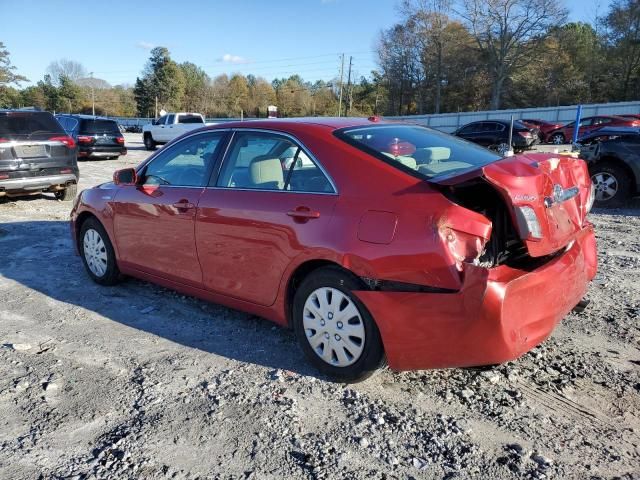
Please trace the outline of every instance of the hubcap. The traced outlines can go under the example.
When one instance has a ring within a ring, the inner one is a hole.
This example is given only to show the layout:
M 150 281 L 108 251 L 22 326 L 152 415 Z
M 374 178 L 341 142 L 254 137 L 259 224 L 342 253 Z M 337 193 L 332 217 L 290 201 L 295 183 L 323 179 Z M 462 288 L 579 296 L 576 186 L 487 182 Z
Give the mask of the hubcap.
M 83 252 L 88 267 L 92 273 L 98 277 L 102 277 L 106 273 L 107 267 L 107 254 L 104 242 L 99 233 L 93 229 L 88 229 L 85 233 L 83 240 Z
M 605 201 L 609 200 L 615 196 L 618 190 L 618 180 L 612 175 L 605 172 L 601 172 L 592 176 L 592 181 L 595 188 L 595 200 L 600 201 Z
M 345 367 L 353 364 L 360 358 L 365 344 L 365 332 L 364 323 L 357 307 L 349 297 L 339 290 L 327 287 L 322 287 L 311 293 L 305 303 L 303 311 L 303 324 L 308 342 L 316 354 L 328 364 L 340 367 Z
M 509 145 L 505 143 L 502 143 L 498 145 L 498 153 L 501 155 L 506 155 L 506 154 L 509 150 Z
M 559 135 L 556 135 L 555 137 L 554 135 L 552 139 L 554 144 L 559 145 L 563 143 L 564 141 L 563 137 Z

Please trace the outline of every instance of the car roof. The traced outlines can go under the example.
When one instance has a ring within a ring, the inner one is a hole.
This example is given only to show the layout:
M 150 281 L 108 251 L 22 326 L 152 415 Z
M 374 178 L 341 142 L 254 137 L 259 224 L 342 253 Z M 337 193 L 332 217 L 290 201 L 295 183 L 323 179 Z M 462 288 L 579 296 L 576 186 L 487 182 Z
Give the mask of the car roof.
M 211 126 L 208 128 L 245 128 L 286 129 L 292 127 L 297 127 L 305 125 L 309 126 L 324 127 L 330 130 L 335 130 L 348 127 L 384 125 L 396 125 L 400 122 L 394 121 L 386 121 L 378 117 L 371 117 L 367 118 L 359 117 L 296 117 L 298 118 L 256 119 L 241 121 L 221 122 Z M 375 120 L 368 119 L 375 118 Z
M 97 116 L 82 114 L 66 114 L 62 113 L 64 114 L 56 114 L 55 117 L 67 117 L 84 119 L 91 120 L 103 120 L 114 121 L 115 123 L 115 120 L 105 117 Z
M 606 135 L 624 135 L 635 134 L 640 135 L 640 127 L 603 127 L 598 129 L 593 130 L 582 136 L 582 138 Z

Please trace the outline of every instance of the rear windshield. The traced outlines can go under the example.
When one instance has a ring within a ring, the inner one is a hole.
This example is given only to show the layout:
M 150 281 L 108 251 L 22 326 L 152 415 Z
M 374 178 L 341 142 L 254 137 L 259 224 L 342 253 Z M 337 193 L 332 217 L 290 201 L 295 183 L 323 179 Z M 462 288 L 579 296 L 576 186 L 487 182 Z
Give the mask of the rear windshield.
M 66 135 L 63 129 L 56 119 L 49 112 L 19 112 L 0 112 L 0 137 L 8 140 L 35 139 L 47 139 L 54 135 Z
M 336 131 L 336 136 L 350 144 L 404 171 L 420 178 L 445 177 L 483 166 L 501 158 L 499 155 L 477 145 L 447 134 L 423 127 L 411 125 L 379 125 L 373 126 L 347 128 Z
M 193 115 L 189 114 L 187 115 L 179 115 L 178 118 L 178 123 L 184 124 L 201 123 L 205 123 L 200 115 Z
M 84 134 L 112 134 L 116 135 L 120 134 L 120 132 L 116 122 L 111 120 L 87 119 L 83 119 L 81 122 L 79 133 Z

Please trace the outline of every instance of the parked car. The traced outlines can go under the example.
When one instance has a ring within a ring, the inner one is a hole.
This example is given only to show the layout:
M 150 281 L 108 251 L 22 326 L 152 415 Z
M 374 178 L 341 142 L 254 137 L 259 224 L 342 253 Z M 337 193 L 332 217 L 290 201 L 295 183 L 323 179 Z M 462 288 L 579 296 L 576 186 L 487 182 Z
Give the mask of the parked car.
M 280 325 L 293 327 L 304 353 L 323 372 L 348 381 L 364 378 L 386 362 L 395 370 L 469 366 L 500 363 L 516 358 L 546 339 L 560 319 L 582 302 L 589 280 L 595 276 L 597 257 L 593 225 L 587 220 L 592 194 L 586 163 L 573 157 L 541 154 L 504 158 L 479 146 L 422 126 L 385 122 L 373 119 L 307 119 L 234 122 L 198 130 L 164 147 L 137 167 L 117 171 L 112 182 L 83 191 L 70 214 L 74 242 L 90 277 L 99 284 L 112 285 L 124 274 L 151 281 L 179 291 L 271 319 Z
M 618 116 L 629 119 L 634 120 L 640 120 L 640 114 L 620 114 L 622 115 L 618 115 Z
M 55 116 L 68 134 L 75 140 L 78 146 L 77 154 L 79 158 L 104 159 L 113 159 L 127 154 L 127 149 L 125 145 L 125 140 L 116 121 L 109 119 L 87 115 L 65 114 L 59 114 Z
M 633 127 L 640 126 L 640 120 L 636 120 L 615 116 L 604 116 L 600 116 L 586 117 L 581 119 L 579 128 L 578 137 L 580 137 L 592 130 L 608 126 L 626 126 Z M 575 122 L 571 122 L 558 129 L 549 132 L 545 140 L 550 143 L 557 144 L 563 144 L 571 142 L 573 138 L 575 126 Z
M 623 128 L 606 127 L 589 133 L 580 139 L 580 157 L 587 162 L 592 181 L 595 189 L 595 206 L 600 207 L 619 207 L 624 205 L 631 196 L 640 194 L 640 128 L 621 127 Z
M 0 196 L 13 196 L 45 192 L 53 192 L 58 199 L 67 201 L 73 199 L 76 195 L 79 172 L 76 160 L 76 143 L 66 133 L 50 112 L 30 111 L 0 110 Z
M 465 125 L 456 131 L 455 135 L 485 147 L 496 151 L 503 155 L 510 149 L 509 142 L 509 135 L 510 121 L 498 120 L 487 120 L 485 121 L 473 122 Z M 519 121 L 514 121 L 513 128 L 512 145 L 513 150 L 519 152 L 530 148 L 538 142 L 537 130 L 532 132 L 531 128 Z
M 560 123 L 556 123 L 538 119 L 520 119 L 525 125 L 538 128 L 538 135 L 540 142 L 544 142 L 550 131 L 556 130 L 564 125 Z
M 182 112 L 178 113 L 169 113 L 160 117 L 151 124 L 144 125 L 142 130 L 144 144 L 147 150 L 154 150 L 158 144 L 164 144 L 176 138 L 189 131 L 203 127 L 205 124 L 204 116 L 198 113 L 191 113 Z

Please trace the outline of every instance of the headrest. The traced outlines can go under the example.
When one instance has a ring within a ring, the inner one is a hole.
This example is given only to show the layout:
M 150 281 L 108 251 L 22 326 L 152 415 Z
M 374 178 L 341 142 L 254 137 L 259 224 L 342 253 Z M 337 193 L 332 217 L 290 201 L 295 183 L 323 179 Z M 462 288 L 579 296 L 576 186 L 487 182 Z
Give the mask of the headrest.
M 249 171 L 250 180 L 253 185 L 263 188 L 278 190 L 282 190 L 284 187 L 284 176 L 280 159 L 276 158 L 265 158 L 263 155 L 258 157 L 254 158 L 250 164 Z

